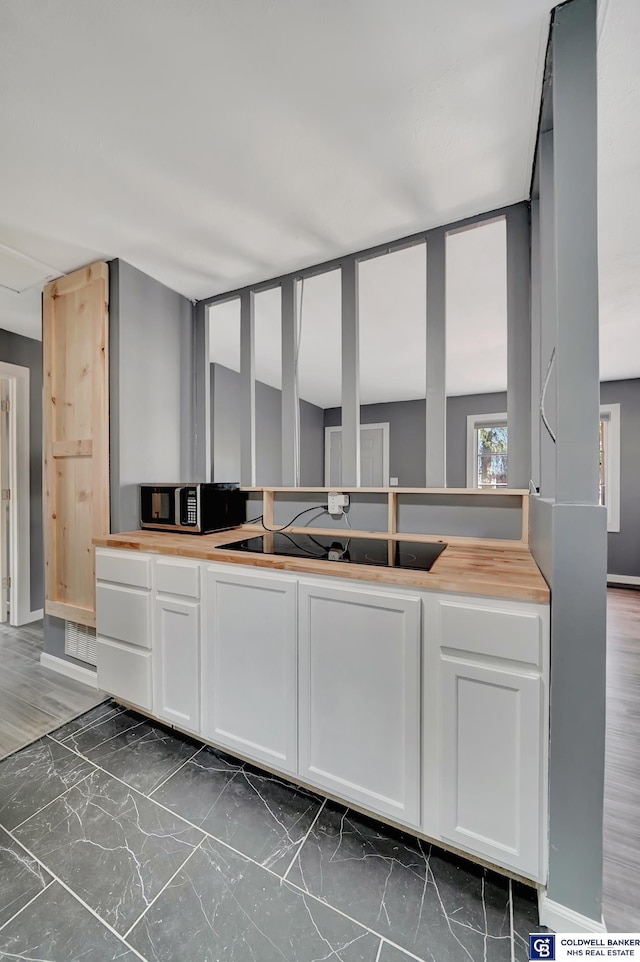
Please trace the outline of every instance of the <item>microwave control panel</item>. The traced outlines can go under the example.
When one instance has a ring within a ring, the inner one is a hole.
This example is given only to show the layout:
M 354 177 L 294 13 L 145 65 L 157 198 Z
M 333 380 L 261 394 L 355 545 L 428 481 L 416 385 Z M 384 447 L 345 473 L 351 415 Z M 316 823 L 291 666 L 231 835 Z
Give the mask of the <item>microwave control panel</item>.
M 182 507 L 182 511 L 181 524 L 196 526 L 197 522 L 197 493 L 195 488 L 186 488 L 183 495 L 185 495 Z

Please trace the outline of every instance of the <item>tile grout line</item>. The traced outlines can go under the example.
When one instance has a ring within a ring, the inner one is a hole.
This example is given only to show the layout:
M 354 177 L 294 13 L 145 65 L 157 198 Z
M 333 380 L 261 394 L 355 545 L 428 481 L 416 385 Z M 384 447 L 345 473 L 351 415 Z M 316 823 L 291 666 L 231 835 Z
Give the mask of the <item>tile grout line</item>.
M 123 940 L 126 940 L 132 931 L 144 917 L 151 908 L 177 876 L 184 868 L 187 863 L 201 846 L 206 839 L 205 835 L 198 843 L 189 854 L 182 864 L 176 870 L 157 894 L 145 908 L 143 912 L 139 915 L 123 936 Z
M 11 831 L 5 829 L 12 839 L 29 855 L 51 875 L 53 881 L 57 882 L 78 902 L 98 920 L 100 924 L 106 927 L 113 935 L 136 955 L 143 962 L 148 962 L 137 950 L 124 941 L 121 935 L 107 922 L 103 919 L 66 883 L 49 868 L 17 838 L 13 835 Z
M 100 742 L 98 746 L 94 746 L 97 748 L 109 743 L 112 740 L 128 733 L 140 727 L 145 722 L 138 722 L 137 724 L 133 725 L 121 732 L 119 732 Z M 68 748 L 64 741 L 60 741 L 54 738 L 51 734 L 47 734 L 47 737 L 66 748 Z M 77 734 L 82 734 L 87 731 L 91 730 L 95 727 L 99 727 L 97 723 L 95 726 L 90 726 L 85 730 L 78 733 L 68 736 L 68 738 L 75 738 Z
M 21 908 L 4 923 L 0 927 L 0 932 L 14 920 L 50 887 L 56 880 L 52 877 L 49 883 L 48 883 Z
M 58 795 L 19 823 L 14 826 L 11 830 L 14 831 L 22 827 L 28 821 L 44 811 L 48 807 L 60 799 L 74 788 L 81 784 L 94 773 L 89 771 L 86 775 L 68 787 Z M 4 828 L 5 832 L 10 830 L 0 822 L 0 827 Z
M 298 846 L 292 859 L 282 877 L 283 880 L 286 880 L 290 870 L 301 852 L 304 845 L 308 839 L 320 816 L 326 804 L 327 800 L 325 797 L 307 832 L 301 842 Z
M 217 843 L 276 878 L 280 883 L 284 882 L 304 896 L 307 896 L 356 925 L 403 952 L 407 953 L 406 949 L 381 934 L 328 902 L 294 883 L 285 879 L 270 868 L 252 858 L 206 830 L 185 818 L 155 799 L 151 798 L 128 784 L 118 777 L 92 762 L 96 768 L 117 781 L 128 789 L 157 805 L 165 811 Z M 91 761 L 75 750 L 63 745 L 69 751 L 88 761 Z M 425 961 L 409 952 L 410 957 L 416 959 L 420 962 Z M 204 839 L 200 840 L 198 847 L 203 843 Z M 329 799 L 324 798 L 323 806 Z
M 154 793 L 160 789 L 167 781 L 175 775 L 186 765 L 197 757 L 204 749 L 204 745 L 201 745 L 193 754 L 178 766 L 175 770 L 170 772 L 160 783 L 156 785 L 146 797 L 151 799 Z
M 512 880 L 509 878 L 509 897 L 510 919 L 511 950 L 511 962 L 515 962 L 515 946 L 514 923 L 513 900 L 513 893 Z
M 285 877 L 278 874 L 272 869 L 235 848 L 227 842 L 209 832 L 205 829 L 197 825 L 163 804 L 156 799 L 151 797 L 151 795 L 146 795 L 141 791 L 133 787 L 123 780 L 89 759 L 78 751 L 61 742 L 56 742 L 69 751 L 93 765 L 95 769 L 100 771 L 104 774 L 120 783 L 130 791 L 132 791 L 156 805 L 180 821 L 186 824 L 190 827 L 203 834 L 204 838 L 200 840 L 194 851 L 201 846 L 205 838 L 209 838 L 238 855 L 238 856 L 263 870 L 276 879 L 281 883 L 285 882 L 289 886 L 297 891 L 302 895 L 310 898 L 334 912 L 359 927 L 367 931 L 371 934 L 380 939 L 382 943 L 386 943 L 402 952 L 406 954 L 411 958 L 417 960 L 417 962 L 424 962 L 424 960 L 415 955 L 405 948 L 389 939 L 388 937 L 373 929 L 364 923 L 350 916 L 345 912 L 320 897 L 308 891 Z M 298 855 L 302 848 L 302 846 L 307 839 L 311 829 L 310 829 L 298 849 L 293 859 L 291 864 L 287 869 L 287 874 L 298 856 Z M 323 809 L 329 800 L 325 797 L 311 827 L 316 823 Z M 199 751 L 207 747 L 203 745 L 200 750 L 183 764 L 185 764 L 193 758 L 195 758 Z M 79 784 L 94 773 L 90 772 L 81 781 L 75 784 Z M 45 863 L 41 863 L 50 874 L 53 874 L 47 867 Z M 93 910 L 89 910 L 101 921 L 103 921 Z M 193 853 L 192 851 L 183 864 L 183 866 Z M 239 770 L 243 769 L 246 766 L 243 764 Z M 223 794 L 228 786 L 227 785 L 221 794 Z M 28 819 L 19 824 L 23 825 Z M 235 772 L 234 778 L 239 773 Z M 169 776 L 165 781 L 166 781 L 173 776 Z M 67 886 L 61 882 L 66 889 Z M 82 901 L 78 896 L 78 901 Z M 64 795 L 65 791 L 61 794 Z M 46 808 L 47 806 L 42 807 Z
M 419 957 L 409 950 L 381 935 L 380 954 L 385 944 L 387 944 L 400 951 L 410 959 L 415 960 L 415 962 L 427 962 L 423 957 Z
M 112 711 L 101 716 L 96 720 L 84 726 L 76 731 L 65 737 L 72 737 L 85 732 L 122 712 L 124 709 L 117 710 L 115 707 Z M 67 726 L 89 712 L 94 710 L 106 702 L 103 701 L 84 712 L 82 712 L 55 728 L 45 734 L 60 744 L 63 744 L 60 739 L 54 738 L 55 732 Z

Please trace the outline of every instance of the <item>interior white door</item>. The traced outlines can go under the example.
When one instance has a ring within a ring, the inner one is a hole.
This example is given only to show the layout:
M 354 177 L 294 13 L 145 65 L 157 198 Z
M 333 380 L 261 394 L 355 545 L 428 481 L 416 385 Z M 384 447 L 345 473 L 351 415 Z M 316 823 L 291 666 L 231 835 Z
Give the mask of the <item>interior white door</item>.
M 360 483 L 362 487 L 387 487 L 389 482 L 388 447 L 389 427 L 388 423 L 365 426 L 360 426 Z M 326 484 L 331 487 L 340 488 L 342 475 L 342 430 L 338 428 L 327 429 L 325 465 L 326 469 Z
M 384 429 L 380 427 L 372 427 L 370 428 L 361 428 L 360 454 L 361 476 L 361 486 L 366 487 L 388 486 L 388 477 L 385 481 L 384 472 Z

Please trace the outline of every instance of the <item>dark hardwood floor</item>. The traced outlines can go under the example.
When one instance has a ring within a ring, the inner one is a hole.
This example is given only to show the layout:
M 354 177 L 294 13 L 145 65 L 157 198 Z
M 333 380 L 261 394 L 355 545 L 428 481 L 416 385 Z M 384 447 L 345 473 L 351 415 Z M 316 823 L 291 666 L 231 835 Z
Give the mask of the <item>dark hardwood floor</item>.
M 604 916 L 609 932 L 640 932 L 640 591 L 628 589 L 608 589 L 607 647 L 607 718 L 604 827 L 604 887 L 603 892 Z
M 79 682 L 43 667 L 39 661 L 42 648 L 43 622 L 39 621 L 17 628 L 0 623 L 0 759 L 28 744 L 103 701 L 106 695 Z

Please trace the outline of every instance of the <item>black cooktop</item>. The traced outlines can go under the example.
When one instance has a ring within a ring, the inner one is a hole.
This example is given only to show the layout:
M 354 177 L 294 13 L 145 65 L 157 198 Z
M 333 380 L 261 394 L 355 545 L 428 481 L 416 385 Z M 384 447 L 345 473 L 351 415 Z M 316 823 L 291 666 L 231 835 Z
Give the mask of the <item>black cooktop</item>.
M 335 536 L 290 534 L 281 532 L 246 539 L 228 544 L 217 546 L 222 550 L 252 552 L 322 560 L 391 567 L 428 571 L 447 545 L 443 542 L 422 542 L 392 541 L 376 538 L 350 538 L 341 532 Z

